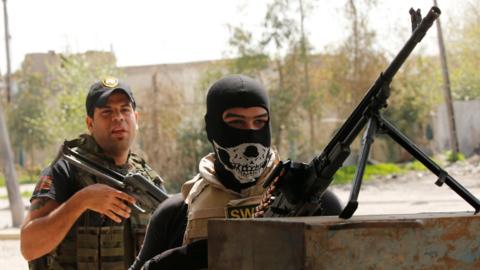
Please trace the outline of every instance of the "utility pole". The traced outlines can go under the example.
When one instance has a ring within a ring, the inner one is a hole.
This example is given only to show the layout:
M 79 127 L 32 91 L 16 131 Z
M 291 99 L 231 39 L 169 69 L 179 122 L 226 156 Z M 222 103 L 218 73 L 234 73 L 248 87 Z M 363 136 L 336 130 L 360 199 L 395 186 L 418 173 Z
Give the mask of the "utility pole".
M 24 207 L 20 192 L 15 169 L 12 150 L 4 116 L 4 112 L 1 99 L 0 102 L 0 162 L 3 166 L 3 170 L 6 181 L 6 186 L 8 195 L 13 227 L 20 227 L 24 217 Z M 10 37 L 8 25 L 7 0 L 3 0 L 5 33 L 7 67 L 5 84 L 6 82 L 6 95 L 8 104 L 11 100 L 11 74 L 10 51 L 9 43 Z
M 6 92 L 7 102 L 10 103 L 11 99 L 11 70 L 10 49 L 10 36 L 8 24 L 8 23 L 7 0 L 3 0 L 4 16 L 5 39 L 6 56 L 7 66 L 5 84 L 6 82 Z
M 309 94 L 310 96 L 310 83 L 309 79 L 310 75 L 309 70 L 309 64 L 307 43 L 304 24 L 306 16 L 304 6 L 304 0 L 299 0 L 300 21 L 301 41 L 300 46 L 301 44 L 301 59 L 303 63 L 304 87 L 304 92 L 310 100 Z M 314 150 L 314 143 L 316 138 L 315 131 L 315 118 L 314 111 L 310 103 L 307 107 L 308 116 L 309 120 L 310 137 L 309 142 L 309 147 Z
M 449 132 L 449 141 L 452 153 L 453 160 L 456 160 L 458 156 L 459 150 L 459 145 L 457 135 L 457 131 L 455 121 L 454 111 L 451 92 L 451 87 L 448 68 L 443 36 L 441 26 L 440 19 L 439 17 L 436 21 L 439 50 L 442 69 L 443 84 L 443 88 L 445 101 L 447 112 L 447 116 Z M 433 0 L 434 6 L 438 6 L 436 0 Z
M 19 227 L 23 221 L 24 213 L 24 207 L 20 192 L 19 191 L 19 186 L 16 180 L 17 178 L 13 158 L 13 154 L 11 148 L 10 140 L 8 134 L 4 118 L 3 110 L 3 106 L 1 106 L 1 100 L 0 103 L 0 162 L 3 166 L 3 170 L 6 180 L 6 184 L 8 196 L 12 219 L 12 223 L 13 227 Z

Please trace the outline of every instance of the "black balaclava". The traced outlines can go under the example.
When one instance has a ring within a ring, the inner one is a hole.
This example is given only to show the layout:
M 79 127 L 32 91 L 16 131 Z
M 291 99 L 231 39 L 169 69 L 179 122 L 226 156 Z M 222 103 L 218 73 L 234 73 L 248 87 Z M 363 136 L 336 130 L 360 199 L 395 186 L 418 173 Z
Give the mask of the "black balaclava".
M 265 168 L 271 155 L 270 150 L 271 139 L 270 136 L 270 116 L 267 124 L 259 130 L 239 129 L 228 126 L 223 120 L 223 114 L 226 109 L 237 107 L 247 108 L 250 107 L 264 107 L 269 114 L 269 103 L 266 91 L 262 85 L 253 79 L 243 75 L 229 75 L 215 82 L 210 88 L 207 95 L 207 111 L 205 117 L 207 135 L 209 140 L 212 144 L 216 155 L 215 167 L 219 180 L 228 188 L 238 191 L 244 188 L 252 185 L 261 174 Z

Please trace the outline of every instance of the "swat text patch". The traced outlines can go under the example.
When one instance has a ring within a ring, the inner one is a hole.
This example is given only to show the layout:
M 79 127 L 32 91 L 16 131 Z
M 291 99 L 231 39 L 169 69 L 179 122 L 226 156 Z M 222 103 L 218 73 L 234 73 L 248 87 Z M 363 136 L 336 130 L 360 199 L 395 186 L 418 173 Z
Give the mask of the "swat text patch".
M 254 213 L 255 213 L 255 209 L 258 205 L 256 204 L 254 205 L 250 205 L 231 207 L 227 207 L 226 210 L 226 217 L 229 218 L 252 218 Z

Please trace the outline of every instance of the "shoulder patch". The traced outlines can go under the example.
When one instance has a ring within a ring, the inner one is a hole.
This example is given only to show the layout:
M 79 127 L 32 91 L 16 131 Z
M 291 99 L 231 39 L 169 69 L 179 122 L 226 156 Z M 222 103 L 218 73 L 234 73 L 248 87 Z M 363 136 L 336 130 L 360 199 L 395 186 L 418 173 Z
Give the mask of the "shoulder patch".
M 38 193 L 42 191 L 46 191 L 51 189 L 52 183 L 52 176 L 48 175 L 43 175 L 39 177 L 41 178 L 40 179 L 36 186 L 35 185 L 34 193 Z

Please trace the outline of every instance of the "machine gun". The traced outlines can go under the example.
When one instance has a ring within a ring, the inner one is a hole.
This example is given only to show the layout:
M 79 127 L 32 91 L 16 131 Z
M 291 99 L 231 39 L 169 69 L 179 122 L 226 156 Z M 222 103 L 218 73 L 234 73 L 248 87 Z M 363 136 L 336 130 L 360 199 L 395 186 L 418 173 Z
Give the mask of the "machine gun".
M 319 156 L 315 157 L 309 164 L 293 162 L 289 160 L 280 162 L 263 185 L 267 188 L 262 202 L 256 211 L 255 216 L 264 217 L 293 216 L 304 216 L 313 215 L 319 208 L 319 198 L 331 183 L 334 175 L 341 166 L 350 153 L 350 146 L 362 129 L 366 126 L 354 181 L 348 204 L 343 210 L 339 217 L 349 219 L 358 207 L 357 199 L 370 148 L 372 144 L 376 133 L 383 133 L 389 136 L 423 164 L 439 178 L 436 184 L 440 186 L 445 183 L 473 207 L 476 213 L 480 210 L 480 201 L 475 197 L 417 147 L 414 143 L 399 131 L 381 115 L 380 111 L 387 106 L 387 100 L 390 95 L 390 84 L 394 76 L 415 47 L 422 39 L 428 30 L 441 13 L 439 7 L 432 7 L 427 15 L 421 20 L 420 10 L 411 10 L 412 26 L 413 33 L 406 43 L 387 68 L 377 79 L 357 106 Z
M 64 144 L 62 148 L 62 157 L 70 164 L 80 169 L 97 177 L 99 181 L 135 197 L 136 202 L 133 206 L 134 210 L 144 214 L 147 211 L 152 212 L 156 209 L 158 205 L 169 197 L 164 191 L 140 174 L 136 173 L 129 173 L 125 175 L 100 165 L 86 157 Z

